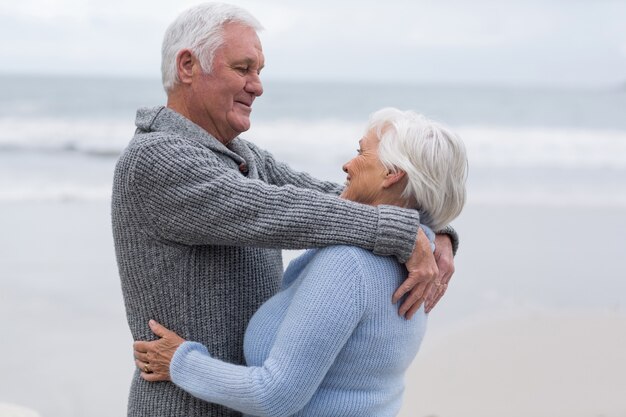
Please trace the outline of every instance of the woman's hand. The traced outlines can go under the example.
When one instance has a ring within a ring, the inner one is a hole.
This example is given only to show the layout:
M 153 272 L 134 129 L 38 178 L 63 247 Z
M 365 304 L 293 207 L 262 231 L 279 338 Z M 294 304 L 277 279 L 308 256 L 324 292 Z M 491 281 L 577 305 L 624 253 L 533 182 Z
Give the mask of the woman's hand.
M 169 367 L 173 356 L 176 350 L 186 340 L 158 323 L 154 320 L 150 320 L 149 325 L 154 334 L 161 338 L 154 341 L 138 341 L 133 343 L 135 361 L 136 365 L 141 371 L 141 376 L 144 380 L 152 382 L 159 381 L 171 381 Z

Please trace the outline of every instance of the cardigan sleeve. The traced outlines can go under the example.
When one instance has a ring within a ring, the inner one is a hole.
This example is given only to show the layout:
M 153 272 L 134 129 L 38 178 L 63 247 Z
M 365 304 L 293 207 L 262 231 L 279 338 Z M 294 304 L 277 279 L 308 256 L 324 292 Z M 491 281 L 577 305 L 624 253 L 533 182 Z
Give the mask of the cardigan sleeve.
M 389 206 L 374 207 L 351 202 L 317 190 L 297 187 L 292 185 L 277 186 L 243 176 L 237 171 L 226 168 L 211 151 L 182 140 L 157 138 L 134 150 L 131 186 L 140 208 L 148 220 L 148 229 L 158 238 L 187 245 L 224 245 L 295 249 L 341 245 L 359 246 L 380 255 L 395 255 L 400 262 L 405 262 L 412 252 L 419 225 L 419 215 L 416 211 Z
M 367 292 L 360 265 L 353 253 L 354 248 L 335 247 L 321 250 L 295 284 L 299 285 L 279 329 L 268 357 L 261 366 L 249 367 L 231 364 L 212 358 L 205 347 L 198 343 L 186 342 L 177 349 L 170 365 L 170 373 L 175 384 L 191 394 L 206 401 L 221 404 L 247 414 L 262 416 L 288 416 L 303 408 L 313 396 L 328 370 L 363 316 L 367 305 Z

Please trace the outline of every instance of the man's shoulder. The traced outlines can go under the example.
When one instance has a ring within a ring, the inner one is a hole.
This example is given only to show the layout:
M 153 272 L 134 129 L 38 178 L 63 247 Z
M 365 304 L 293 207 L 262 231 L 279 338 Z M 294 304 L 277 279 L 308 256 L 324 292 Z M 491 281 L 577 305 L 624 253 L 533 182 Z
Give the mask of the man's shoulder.
M 137 130 L 125 149 L 121 152 L 118 163 L 135 160 L 137 158 L 143 160 L 166 155 L 180 155 L 184 148 L 202 148 L 200 145 L 180 134 L 169 132 L 148 132 Z
M 138 129 L 125 150 L 130 152 L 148 148 L 173 147 L 177 147 L 190 145 L 194 145 L 193 141 L 186 138 L 184 135 L 173 132 L 154 131 L 146 132 Z

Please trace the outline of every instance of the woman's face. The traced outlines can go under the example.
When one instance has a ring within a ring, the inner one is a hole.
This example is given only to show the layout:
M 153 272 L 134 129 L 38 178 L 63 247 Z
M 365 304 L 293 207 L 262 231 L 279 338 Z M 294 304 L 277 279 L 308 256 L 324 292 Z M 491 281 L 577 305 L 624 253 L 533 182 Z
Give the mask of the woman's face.
M 356 156 L 343 165 L 343 171 L 347 173 L 347 178 L 345 188 L 341 195 L 342 198 L 360 203 L 372 205 L 376 205 L 380 203 L 381 194 L 383 190 L 383 182 L 386 176 L 387 171 L 380 161 L 378 155 L 379 140 L 375 132 L 371 130 L 359 141 L 359 148 Z

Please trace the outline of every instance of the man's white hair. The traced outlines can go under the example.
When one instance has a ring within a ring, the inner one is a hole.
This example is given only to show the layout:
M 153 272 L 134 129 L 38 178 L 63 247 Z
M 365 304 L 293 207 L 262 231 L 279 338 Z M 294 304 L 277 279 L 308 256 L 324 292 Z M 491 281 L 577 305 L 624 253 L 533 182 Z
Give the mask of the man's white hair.
M 246 10 L 236 6 L 223 3 L 210 2 L 198 4 L 184 11 L 171 23 L 165 33 L 162 45 L 162 61 L 161 66 L 163 87 L 167 93 L 180 81 L 176 66 L 176 58 L 179 52 L 184 49 L 190 49 L 199 60 L 202 70 L 206 73 L 210 73 L 215 52 L 223 43 L 223 30 L 225 24 L 233 22 L 242 24 L 251 28 L 258 32 L 263 29 L 259 21 Z
M 404 171 L 408 181 L 402 196 L 407 199 L 414 200 L 420 213 L 421 222 L 436 231 L 441 230 L 460 214 L 466 199 L 465 185 L 468 169 L 468 165 L 465 146 L 458 136 L 445 127 L 413 111 L 403 111 L 393 108 L 384 108 L 372 114 L 369 121 L 367 131 L 374 130 L 380 141 L 378 152 L 379 158 L 385 168 L 393 172 Z

